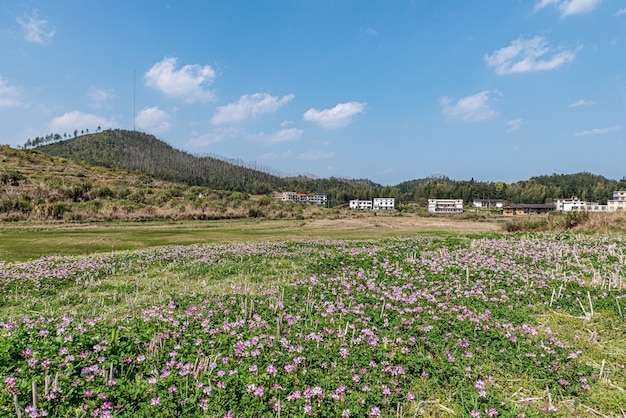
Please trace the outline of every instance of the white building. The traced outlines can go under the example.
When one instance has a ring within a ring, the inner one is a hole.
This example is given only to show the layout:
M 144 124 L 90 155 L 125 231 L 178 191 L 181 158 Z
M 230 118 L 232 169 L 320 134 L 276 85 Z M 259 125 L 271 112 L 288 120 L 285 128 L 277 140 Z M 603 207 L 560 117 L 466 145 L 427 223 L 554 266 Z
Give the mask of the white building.
M 393 210 L 395 207 L 395 199 L 393 198 L 374 198 L 373 201 L 373 210 Z
M 473 202 L 474 207 L 477 208 L 503 208 L 503 200 L 499 199 L 475 199 Z
M 463 213 L 463 199 L 429 199 L 428 204 L 428 211 L 432 213 Z
M 613 200 L 608 200 L 607 205 L 610 212 L 621 210 L 626 210 L 626 191 L 613 191 Z
M 292 192 L 283 192 L 279 195 L 279 199 L 283 201 L 291 201 L 297 203 L 312 203 L 320 205 L 325 205 L 327 201 L 327 195 L 322 193 L 309 194 L 305 194 Z
M 565 212 L 605 212 L 609 209 L 607 205 L 601 205 L 596 202 L 588 202 L 579 200 L 576 196 L 571 198 L 560 198 L 554 199 L 555 210 Z
M 280 199 L 283 201 L 290 201 L 297 202 L 299 201 L 298 194 L 294 192 L 282 192 Z
M 309 202 L 314 203 L 320 205 L 326 205 L 327 201 L 327 195 L 323 193 L 315 193 L 309 197 Z
M 608 210 L 608 205 L 601 205 L 597 203 L 587 203 L 586 207 L 586 211 L 591 212 L 607 212 Z
M 576 210 L 586 203 L 581 201 L 578 197 L 572 197 L 570 198 L 557 198 L 553 200 L 555 207 L 555 211 L 572 211 L 572 208 L 577 208 L 573 210 Z
M 350 209 L 363 210 L 371 210 L 373 206 L 373 202 L 370 200 L 360 200 L 356 199 L 358 200 L 350 200 L 349 205 Z

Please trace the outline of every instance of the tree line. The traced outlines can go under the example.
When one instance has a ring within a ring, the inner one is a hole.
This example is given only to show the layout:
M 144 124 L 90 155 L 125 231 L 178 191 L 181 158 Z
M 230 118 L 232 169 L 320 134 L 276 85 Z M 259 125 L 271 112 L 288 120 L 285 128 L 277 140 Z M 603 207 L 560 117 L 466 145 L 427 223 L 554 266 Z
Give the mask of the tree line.
M 22 148 L 27 149 L 35 148 L 40 146 L 67 139 L 72 137 L 70 133 L 69 136 L 66 132 L 62 135 L 58 133 L 51 133 L 40 137 L 38 136 L 34 138 L 28 138 L 24 144 Z M 89 134 L 89 129 L 88 128 L 78 131 L 76 128 L 73 133 L 73 137 L 75 138 L 81 135 Z M 102 131 L 99 125 L 96 130 L 96 132 Z

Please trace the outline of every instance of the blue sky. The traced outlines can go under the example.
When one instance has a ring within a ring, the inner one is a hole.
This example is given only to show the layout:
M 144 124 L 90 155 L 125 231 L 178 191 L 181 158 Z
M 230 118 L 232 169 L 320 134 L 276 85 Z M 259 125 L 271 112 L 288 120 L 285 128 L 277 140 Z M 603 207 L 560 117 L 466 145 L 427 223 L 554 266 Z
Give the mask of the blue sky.
M 618 180 L 626 175 L 626 9 L 625 0 L 338 0 L 226 1 L 0 0 L 0 143 L 17 146 L 39 135 L 111 128 L 136 129 L 153 134 L 175 147 L 195 154 L 212 155 L 253 163 L 284 175 L 311 174 L 320 177 L 368 178 L 385 186 L 440 173 L 456 180 L 517 181 L 538 175 L 587 171 Z

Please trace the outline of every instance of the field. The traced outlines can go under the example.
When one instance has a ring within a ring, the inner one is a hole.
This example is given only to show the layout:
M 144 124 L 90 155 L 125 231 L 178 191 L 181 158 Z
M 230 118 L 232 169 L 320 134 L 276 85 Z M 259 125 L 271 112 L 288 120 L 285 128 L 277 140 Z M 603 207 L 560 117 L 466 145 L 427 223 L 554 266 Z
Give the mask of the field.
M 411 218 L 371 217 L 364 220 L 161 224 L 12 227 L 2 229 L 0 281 L 0 416 L 257 417 L 367 417 L 441 417 L 626 416 L 626 239 L 615 237 L 575 234 L 501 234 L 495 224 L 427 218 L 420 224 Z
M 274 220 L 239 219 L 235 220 L 158 222 L 143 222 L 139 223 L 125 222 L 89 223 L 28 223 L 4 224 L 0 230 L 0 260 L 22 261 L 45 255 L 80 255 L 111 251 L 139 249 L 168 244 L 181 245 L 201 242 L 206 243 L 239 242 L 314 239 L 370 239 L 384 237 L 404 237 L 419 234 L 460 234 L 501 231 L 503 227 L 497 222 L 476 222 L 464 220 L 458 217 L 421 217 L 410 214 L 396 215 L 384 214 L 373 216 L 369 213 L 344 215 L 338 219 Z

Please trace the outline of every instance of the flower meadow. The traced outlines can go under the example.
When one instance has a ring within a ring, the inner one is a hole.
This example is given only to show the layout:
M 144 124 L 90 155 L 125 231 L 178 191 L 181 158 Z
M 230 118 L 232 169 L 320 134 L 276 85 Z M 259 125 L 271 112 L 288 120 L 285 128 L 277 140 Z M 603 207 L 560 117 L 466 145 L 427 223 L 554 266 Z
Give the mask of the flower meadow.
M 623 416 L 626 405 L 626 239 L 577 235 L 530 235 L 427 237 L 360 241 L 308 241 L 221 245 L 167 246 L 148 250 L 70 257 L 48 257 L 20 263 L 0 262 L 0 416 L 35 417 L 379 417 L 450 416 L 477 417 L 586 416 Z

